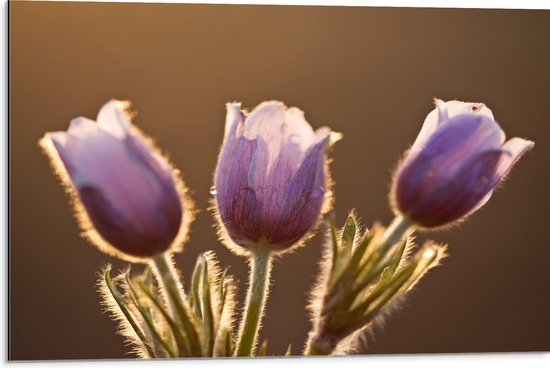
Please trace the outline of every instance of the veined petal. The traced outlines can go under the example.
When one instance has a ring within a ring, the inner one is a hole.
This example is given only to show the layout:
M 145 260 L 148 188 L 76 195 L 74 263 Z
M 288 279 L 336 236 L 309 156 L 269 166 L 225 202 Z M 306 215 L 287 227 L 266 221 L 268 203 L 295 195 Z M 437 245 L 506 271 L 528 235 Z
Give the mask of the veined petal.
M 255 191 L 249 187 L 248 180 L 248 174 L 251 160 L 256 146 L 256 142 L 245 137 L 241 136 L 231 150 L 231 154 L 223 154 L 225 147 L 225 142 L 219 159 L 215 177 L 216 203 L 220 217 L 225 225 L 228 232 L 237 244 L 242 245 L 245 239 L 252 240 L 250 239 L 258 240 L 259 232 L 257 222 L 261 208 L 261 204 L 257 202 Z
M 315 132 L 307 122 L 302 111 L 296 108 L 286 108 L 281 102 L 269 101 L 261 104 L 246 117 L 242 131 L 242 135 L 233 133 L 236 126 L 242 126 L 240 117 L 236 117 L 241 106 L 230 104 L 224 137 L 215 177 L 216 201 L 220 221 L 233 242 L 245 249 L 255 246 L 260 240 L 270 244 L 274 250 L 286 250 L 311 230 L 320 215 L 320 209 L 324 202 L 326 181 L 326 158 L 325 149 L 333 135 L 328 128 L 322 128 Z M 231 249 L 236 250 L 233 243 L 228 243 Z M 295 220 L 305 220 L 300 223 L 290 223 Z M 320 190 L 313 191 L 316 184 Z M 316 170 L 319 165 L 322 169 Z
M 226 109 L 227 111 L 226 116 L 224 136 L 224 140 L 228 139 L 229 141 L 233 141 L 241 135 L 242 135 L 243 125 L 244 127 L 245 116 L 241 109 L 241 103 L 226 103 Z
M 262 166 L 256 169 L 261 171 L 255 176 L 260 177 L 267 176 L 273 168 L 281 153 L 289 156 L 291 160 L 291 165 L 297 167 L 301 161 L 305 152 L 313 142 L 314 137 L 314 133 L 311 127 L 305 119 L 302 111 L 296 108 L 292 108 L 286 109 L 283 103 L 275 101 L 261 103 L 250 115 L 245 122 L 244 136 L 250 139 L 255 139 L 260 136 L 265 144 L 259 144 L 259 148 L 266 151 L 260 154 L 267 161 L 258 161 Z
M 326 150 L 330 142 L 330 137 L 328 134 L 324 140 L 311 147 L 300 167 L 290 182 L 286 194 L 280 213 L 277 219 L 277 226 L 270 240 L 275 245 L 277 244 L 286 247 L 296 242 L 314 225 L 318 218 L 324 202 L 325 194 L 328 190 L 326 180 Z

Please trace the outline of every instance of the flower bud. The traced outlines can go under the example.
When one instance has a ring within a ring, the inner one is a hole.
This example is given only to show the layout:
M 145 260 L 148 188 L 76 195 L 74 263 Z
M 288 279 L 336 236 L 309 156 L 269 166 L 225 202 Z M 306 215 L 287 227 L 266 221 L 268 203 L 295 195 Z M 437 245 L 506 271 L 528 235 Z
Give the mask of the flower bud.
M 183 213 L 184 205 L 189 205 L 185 197 L 183 184 L 175 171 L 153 146 L 130 122 L 126 110 L 129 103 L 113 100 L 103 106 L 98 115 L 97 122 L 82 117 L 72 120 L 68 131 L 48 133 L 40 140 L 40 145 L 51 160 L 53 166 L 72 195 L 81 226 L 90 240 L 102 250 L 124 259 L 133 260 L 151 257 L 168 250 L 178 250 L 186 234 L 187 226 L 193 216 L 188 212 Z
M 262 103 L 248 116 L 236 103 L 227 104 L 227 112 L 225 134 L 215 175 L 215 199 L 222 230 L 230 248 L 236 252 L 253 248 L 262 241 L 275 251 L 287 250 L 306 236 L 316 224 L 321 214 L 327 211 L 330 205 L 329 177 L 326 153 L 327 147 L 339 136 L 326 127 L 314 131 L 305 119 L 302 111 L 296 108 L 286 108 L 281 102 L 272 101 Z
M 429 228 L 444 225 L 472 213 L 488 201 L 495 187 L 523 154 L 533 147 L 533 142 L 519 138 L 513 138 L 505 142 L 505 134 L 494 119 L 491 111 L 483 104 L 454 101 L 444 102 L 436 99 L 437 108 L 428 115 L 419 135 L 397 171 L 393 181 L 392 200 L 397 211 L 409 218 L 419 226 Z

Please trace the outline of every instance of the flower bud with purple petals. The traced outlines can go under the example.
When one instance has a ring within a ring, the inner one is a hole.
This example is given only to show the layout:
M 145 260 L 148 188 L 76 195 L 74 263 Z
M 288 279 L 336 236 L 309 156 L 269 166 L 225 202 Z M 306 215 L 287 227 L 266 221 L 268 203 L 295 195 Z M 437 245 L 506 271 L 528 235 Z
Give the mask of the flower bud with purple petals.
M 185 188 L 176 171 L 157 151 L 149 140 L 130 123 L 127 102 L 112 100 L 101 108 L 96 122 L 82 117 L 72 120 L 67 131 L 47 133 L 39 143 L 51 160 L 53 166 L 72 195 L 81 226 L 90 240 L 106 253 L 134 261 L 155 256 L 168 250 L 178 251 L 186 235 L 188 225 L 192 219 L 191 203 L 185 196 Z
M 330 181 L 328 170 L 326 149 L 340 136 L 325 127 L 314 131 L 305 119 L 302 111 L 293 107 L 287 109 L 282 102 L 271 101 L 260 104 L 250 114 L 246 114 L 237 103 L 227 104 L 227 112 L 225 134 L 215 175 L 215 199 L 222 230 L 230 248 L 238 253 L 251 248 L 262 242 L 275 251 L 286 250 L 298 243 L 314 228 L 321 214 L 327 211 L 330 206 Z
M 533 142 L 516 137 L 505 142 L 505 134 L 494 119 L 491 111 L 484 104 L 436 100 L 437 108 L 428 115 L 416 140 L 397 171 L 393 181 L 392 201 L 397 211 L 419 226 L 429 228 L 445 225 L 472 213 L 486 203 L 495 187 L 523 154 L 533 147 Z

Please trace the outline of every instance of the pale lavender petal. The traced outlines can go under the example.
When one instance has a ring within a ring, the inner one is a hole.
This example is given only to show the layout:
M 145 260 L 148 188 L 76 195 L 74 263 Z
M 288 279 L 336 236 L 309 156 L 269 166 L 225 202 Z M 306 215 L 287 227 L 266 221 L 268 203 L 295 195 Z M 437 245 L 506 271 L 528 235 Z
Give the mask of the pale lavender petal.
M 421 130 L 410 150 L 407 156 L 406 160 L 410 160 L 424 148 L 430 138 L 441 125 L 441 124 L 458 115 L 470 113 L 475 113 L 486 117 L 492 120 L 494 120 L 491 110 L 481 103 L 473 103 L 457 101 L 452 101 L 444 102 L 438 99 L 435 99 L 436 108 L 429 113 L 424 122 Z M 502 131 L 502 138 L 504 141 L 504 134 Z
M 237 143 L 242 135 L 244 127 L 244 115 L 240 109 L 240 104 L 234 103 L 228 103 L 226 106 L 227 110 L 224 137 L 224 143 L 222 146 L 216 170 L 216 181 L 215 185 L 217 186 L 218 179 L 225 180 L 232 174 L 233 167 L 233 163 L 238 145 Z
M 502 131 L 497 123 L 482 115 L 474 114 L 462 114 L 451 118 L 440 127 L 430 138 L 423 149 L 415 156 L 410 160 L 405 162 L 405 166 L 404 170 L 411 166 L 409 170 L 418 173 L 414 175 L 420 175 L 416 166 L 422 167 L 423 175 L 427 175 L 434 168 L 443 171 L 439 174 L 452 177 L 456 171 L 460 168 L 461 164 L 471 156 L 490 149 L 495 149 L 500 147 L 500 143 L 504 137 Z
M 450 118 L 461 114 L 468 113 L 474 113 L 482 115 L 494 120 L 493 112 L 483 103 L 471 102 L 465 102 L 453 100 L 445 102 L 445 106 L 447 110 L 448 117 Z
M 226 116 L 224 136 L 224 140 L 228 139 L 232 141 L 241 136 L 244 128 L 244 122 L 246 117 L 242 111 L 240 103 L 226 103 L 226 109 L 227 111 Z
M 78 168 L 79 175 L 86 180 L 82 183 L 73 182 L 77 188 L 84 185 L 97 187 L 105 196 L 108 202 L 115 208 L 136 227 L 154 231 L 155 225 L 151 215 L 151 210 L 156 208 L 161 197 L 160 185 L 148 179 L 142 171 L 130 158 L 125 147 L 120 140 L 107 133 L 101 131 L 99 134 L 95 134 L 81 141 L 75 156 L 75 163 Z
M 46 134 L 45 139 L 49 140 L 52 146 L 55 150 L 57 154 L 64 166 L 70 176 L 73 176 L 76 172 L 76 167 L 73 161 L 73 153 L 70 148 L 72 146 L 68 143 L 71 139 L 68 133 L 64 132 L 54 132 Z
M 245 122 L 244 136 L 250 139 L 258 139 L 258 150 L 250 172 L 251 185 L 255 190 L 266 186 L 273 172 L 280 172 L 282 166 L 291 171 L 295 171 L 303 158 L 304 153 L 313 142 L 314 132 L 305 119 L 302 111 L 296 108 L 285 109 L 284 103 L 271 101 L 260 104 L 250 115 Z
M 97 123 L 101 129 L 122 140 L 128 133 L 130 128 L 130 119 L 127 111 L 129 104 L 124 101 L 112 100 L 104 105 L 98 113 Z
M 91 135 L 99 133 L 99 128 L 96 122 L 89 119 L 82 117 L 80 117 L 75 119 L 71 120 L 67 133 L 71 136 L 73 142 L 76 144 L 80 139 L 84 139 Z M 74 151 L 74 147 L 70 149 Z
M 307 233 L 315 225 L 324 202 L 325 194 L 327 192 L 326 183 L 326 150 L 330 142 L 330 136 L 325 134 L 325 139 L 311 147 L 300 167 L 290 182 L 282 208 L 283 210 L 277 219 L 277 227 L 270 232 L 274 235 L 270 239 L 273 245 L 278 245 L 285 248 L 295 243 Z
M 276 154 L 281 144 L 297 143 L 304 152 L 310 145 L 314 136 L 313 130 L 309 124 L 305 119 L 303 111 L 297 108 L 293 107 L 286 109 L 282 102 L 274 101 L 269 101 L 261 104 L 253 110 L 246 120 L 244 135 L 250 139 L 254 139 L 257 135 L 261 135 L 265 140 L 271 142 L 270 147 Z
M 442 121 L 446 121 L 448 118 L 447 110 L 445 106 L 445 103 L 440 100 L 436 99 L 435 101 L 436 105 L 436 109 L 432 110 L 427 116 L 419 133 L 415 141 L 411 147 L 407 155 L 407 160 L 411 159 L 419 152 L 423 149 L 430 136 L 435 132 L 439 125 Z
M 505 143 L 502 147 L 506 154 L 502 158 L 498 165 L 493 178 L 494 185 L 498 184 L 499 181 L 506 175 L 507 175 L 515 163 L 528 151 L 534 147 L 534 142 L 520 138 L 514 137 Z

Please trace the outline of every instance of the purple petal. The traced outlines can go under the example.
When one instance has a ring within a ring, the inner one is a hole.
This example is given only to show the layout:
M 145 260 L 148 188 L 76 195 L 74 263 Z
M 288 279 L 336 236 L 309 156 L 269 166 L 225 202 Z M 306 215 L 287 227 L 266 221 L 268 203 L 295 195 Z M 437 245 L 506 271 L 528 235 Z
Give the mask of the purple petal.
M 424 122 L 421 130 L 410 150 L 406 159 L 407 160 L 411 159 L 422 150 L 427 143 L 429 139 L 444 122 L 458 115 L 469 113 L 476 113 L 487 117 L 492 120 L 494 120 L 492 112 L 483 103 L 471 103 L 456 101 L 443 102 L 443 100 L 435 99 L 436 108 L 429 113 Z
M 521 138 L 515 137 L 506 142 L 502 147 L 506 154 L 503 156 L 498 165 L 493 178 L 494 185 L 497 185 L 500 180 L 506 175 L 507 175 L 515 163 L 528 151 L 533 148 L 534 142 L 527 140 Z
M 295 172 L 303 158 L 304 154 L 314 141 L 315 135 L 311 127 L 305 119 L 302 111 L 296 108 L 285 109 L 285 105 L 278 101 L 264 102 L 256 108 L 246 120 L 244 134 L 249 139 L 258 139 L 258 150 L 251 171 L 252 187 L 256 190 L 266 185 L 273 172 L 281 172 L 281 170 Z
M 53 149 L 57 154 L 66 170 L 70 177 L 71 176 L 76 175 L 76 167 L 73 161 L 73 154 L 70 149 L 69 140 L 70 142 L 70 136 L 65 132 L 55 132 L 51 133 L 47 133 L 44 138 L 52 144 L 44 147 L 49 150 Z
M 81 182 L 77 182 L 73 177 L 73 183 L 76 187 L 92 185 L 101 191 L 109 203 L 120 212 L 137 228 L 153 229 L 155 225 L 152 220 L 151 211 L 155 210 L 161 195 L 161 189 L 158 183 L 151 180 L 144 173 L 130 158 L 125 145 L 118 139 L 107 133 L 100 131 L 100 133 L 92 135 L 81 141 L 74 159 Z
M 494 188 L 500 182 L 503 177 L 507 175 L 510 170 L 523 154 L 529 150 L 534 146 L 534 142 L 518 138 L 513 138 L 505 143 L 503 147 L 504 152 L 496 168 L 492 178 L 491 187 Z M 475 212 L 485 204 L 492 196 L 493 190 L 491 189 L 488 194 L 477 203 L 468 214 Z
M 235 139 L 241 136 L 243 131 L 244 127 L 245 116 L 241 109 L 241 105 L 238 103 L 226 103 L 226 109 L 227 111 L 226 116 L 224 136 L 224 141 L 228 138 L 230 142 L 234 142 Z
M 141 228 L 137 227 L 115 208 L 100 190 L 92 186 L 83 186 L 78 189 L 79 198 L 86 209 L 89 218 L 99 235 L 106 241 L 111 244 L 115 245 L 117 249 L 127 254 L 138 257 L 148 257 L 162 252 L 166 250 L 175 236 L 177 232 L 164 231 L 148 232 Z
M 101 129 L 117 138 L 122 139 L 128 134 L 131 125 L 128 113 L 125 111 L 129 108 L 129 103 L 122 101 L 112 100 L 104 105 L 98 113 L 97 123 Z
M 440 175 L 445 176 L 452 177 L 460 167 L 462 163 L 478 153 L 493 149 L 499 148 L 504 138 L 504 134 L 496 122 L 482 115 L 472 114 L 461 114 L 450 119 L 446 122 L 431 136 L 423 150 L 410 160 L 405 162 L 405 166 L 403 170 L 409 170 L 415 172 L 415 176 L 422 175 L 418 170 L 422 170 L 424 175 L 428 174 L 434 167 L 441 171 Z
M 129 118 L 125 111 L 127 103 L 113 100 L 103 106 L 98 115 L 98 123 L 82 117 L 72 120 L 68 132 L 57 132 L 46 135 L 41 143 L 51 157 L 60 157 L 69 177 L 65 177 L 77 192 L 88 216 L 98 234 L 116 249 L 133 256 L 146 257 L 162 252 L 168 249 L 180 230 L 182 223 L 183 210 L 179 193 L 170 165 L 153 148 L 148 146 L 141 135 L 132 130 Z
M 276 225 L 274 229 L 270 229 L 273 235 L 270 240 L 272 244 L 281 246 L 285 248 L 295 243 L 307 233 L 316 223 L 324 202 L 324 196 L 327 190 L 326 185 L 326 150 L 330 141 L 330 134 L 326 134 L 324 139 L 311 147 L 297 172 L 293 177 L 287 190 L 280 214 L 276 218 Z
M 504 152 L 498 149 L 483 152 L 472 157 L 463 163 L 458 171 L 451 177 L 447 177 L 435 171 L 433 175 L 421 183 L 421 187 L 416 192 L 416 198 L 410 204 L 409 208 L 404 212 L 420 225 L 427 227 L 436 227 L 458 219 L 471 212 L 471 210 L 487 196 L 493 188 L 492 176 Z M 403 192 L 410 188 L 402 187 Z M 401 203 L 407 206 L 406 202 Z
M 158 202 L 159 211 L 164 211 L 165 217 L 161 219 L 164 225 L 176 230 L 180 227 L 182 215 L 182 205 L 179 193 L 174 180 L 172 170 L 166 161 L 143 143 L 137 136 L 130 135 L 125 138 L 127 153 L 129 158 L 139 170 L 144 177 L 154 186 L 160 186 L 159 203 Z
M 260 215 L 261 205 L 256 199 L 255 191 L 249 187 L 247 178 L 250 164 L 257 143 L 242 136 L 233 144 L 224 142 L 215 175 L 216 202 L 220 217 L 231 237 L 237 244 L 242 245 L 259 241 L 259 232 L 258 219 Z
M 305 234 L 317 220 L 324 197 L 324 190 L 314 192 L 320 198 L 317 202 L 312 194 L 315 182 L 319 188 L 324 188 L 325 183 L 324 168 L 325 159 L 324 150 L 330 137 L 330 130 L 324 129 L 314 132 L 305 119 L 302 111 L 296 108 L 286 109 L 282 102 L 270 101 L 258 106 L 243 123 L 238 104 L 229 104 L 224 141 L 218 162 L 215 179 L 216 201 L 220 218 L 231 239 L 236 243 L 246 248 L 255 244 L 262 239 L 268 240 L 273 246 L 282 245 L 288 247 Z M 298 225 L 289 223 L 295 218 L 299 217 L 300 213 L 308 217 L 309 222 Z M 311 170 L 313 160 L 318 165 L 320 156 L 323 170 Z M 308 199 L 315 213 L 306 212 L 311 208 L 305 205 Z M 290 225 L 300 227 L 294 230 Z

